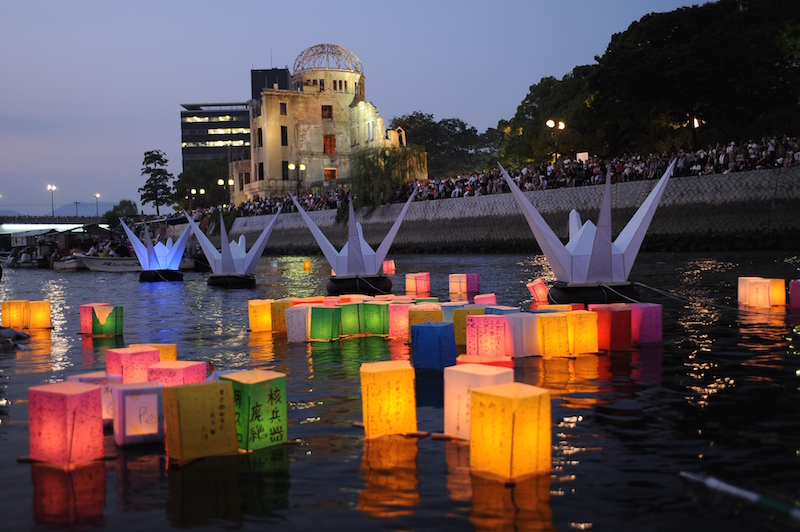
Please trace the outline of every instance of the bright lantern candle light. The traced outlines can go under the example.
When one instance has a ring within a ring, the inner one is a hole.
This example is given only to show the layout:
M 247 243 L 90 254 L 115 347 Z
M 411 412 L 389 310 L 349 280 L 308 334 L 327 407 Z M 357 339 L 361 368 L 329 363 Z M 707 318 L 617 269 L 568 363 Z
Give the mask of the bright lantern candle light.
M 470 445 L 470 466 L 509 479 L 533 473 L 549 471 L 551 467 L 551 419 L 549 390 L 521 383 L 509 383 L 471 389 Z
M 569 338 L 569 354 L 574 355 L 582 353 L 594 353 L 598 351 L 598 338 L 597 313 L 583 310 L 574 310 L 566 313 Z
M 269 299 L 265 300 L 248 300 L 249 329 L 254 332 L 271 331 L 272 329 L 272 311 L 271 306 L 274 300 Z
M 412 433 L 417 431 L 415 381 L 415 371 L 408 361 L 383 361 L 362 364 L 360 370 L 362 397 L 362 406 L 363 420 L 366 438 L 373 438 L 386 435 Z
M 47 329 L 51 328 L 51 302 L 48 300 L 44 300 L 40 301 L 29 301 L 29 322 L 28 327 L 31 329 Z
M 177 344 L 171 343 L 143 343 L 141 344 L 130 344 L 129 347 L 151 347 L 159 350 L 160 356 L 160 362 L 177 361 Z
M 101 389 L 102 411 L 102 416 L 104 424 L 109 425 L 112 423 L 114 414 L 114 405 L 112 391 L 112 386 L 116 384 L 121 384 L 121 375 L 109 375 L 104 371 L 97 371 L 86 373 L 67 376 L 66 381 L 85 383 L 95 385 Z
M 108 374 L 118 375 L 122 375 L 122 384 L 148 382 L 148 368 L 160 361 L 160 354 L 159 350 L 150 346 L 136 347 L 111 348 L 106 351 L 106 370 Z
M 395 264 L 394 260 L 384 260 L 382 264 L 382 270 L 385 275 L 394 275 L 396 271 Z
M 130 384 L 121 384 L 114 386 L 112 391 L 115 405 L 113 423 L 115 444 L 122 446 L 164 441 L 164 414 L 162 394 L 162 382 L 142 382 Z
M 444 368 L 444 434 L 452 437 L 469 440 L 470 436 L 470 412 L 471 390 L 492 385 L 510 383 L 514 381 L 514 373 L 512 369 L 488 365 L 476 364 L 461 364 Z
M 548 302 L 549 294 L 549 289 L 543 279 L 539 278 L 527 284 L 527 287 L 534 298 L 534 301 L 544 303 Z
M 466 316 L 466 354 L 481 356 L 507 356 L 511 354 L 510 338 L 511 338 L 508 322 L 504 315 L 470 315 Z
M 2 302 L 2 326 L 11 328 L 22 329 L 28 326 L 30 319 L 30 308 L 28 300 L 10 300 Z
M 394 303 L 388 306 L 389 332 L 388 330 L 388 335 L 393 338 L 406 338 L 409 330 L 409 309 L 413 307 L 414 305 L 410 303 L 404 303 L 400 304 Z

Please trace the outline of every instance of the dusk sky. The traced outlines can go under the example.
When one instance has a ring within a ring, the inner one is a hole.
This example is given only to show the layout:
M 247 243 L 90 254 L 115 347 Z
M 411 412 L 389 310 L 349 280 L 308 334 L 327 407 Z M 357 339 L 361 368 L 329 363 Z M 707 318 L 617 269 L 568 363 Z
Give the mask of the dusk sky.
M 50 214 L 51 195 L 46 186 L 53 183 L 55 209 L 77 201 L 94 206 L 96 192 L 104 203 L 131 199 L 142 209 L 138 189 L 145 182 L 140 170 L 144 151 L 162 149 L 170 162 L 168 169 L 176 178 L 181 171 L 180 104 L 246 101 L 250 96 L 250 69 L 292 66 L 298 53 L 311 46 L 327 42 L 345 47 L 360 58 L 366 78 L 366 99 L 376 105 L 387 126 L 393 117 L 420 111 L 438 120 L 457 117 L 481 132 L 512 116 L 532 85 L 547 76 L 562 77 L 578 65 L 594 64 L 594 56 L 603 54 L 611 37 L 648 13 L 670 11 L 693 3 L 679 0 L 487 1 L 414 0 L 399 2 L 248 1 L 222 2 L 172 0 L 120 2 L 74 0 L 70 2 L 27 0 L 0 3 L 0 211 L 16 211 L 23 214 Z

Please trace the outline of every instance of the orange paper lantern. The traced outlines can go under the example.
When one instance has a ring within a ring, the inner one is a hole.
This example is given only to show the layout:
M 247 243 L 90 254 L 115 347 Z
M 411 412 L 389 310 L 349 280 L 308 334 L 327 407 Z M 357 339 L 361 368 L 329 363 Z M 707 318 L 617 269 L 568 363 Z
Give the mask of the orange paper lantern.
M 381 361 L 362 364 L 360 371 L 361 379 L 363 420 L 366 438 L 374 438 L 385 435 L 413 433 L 417 431 L 416 410 L 415 372 L 409 361 Z

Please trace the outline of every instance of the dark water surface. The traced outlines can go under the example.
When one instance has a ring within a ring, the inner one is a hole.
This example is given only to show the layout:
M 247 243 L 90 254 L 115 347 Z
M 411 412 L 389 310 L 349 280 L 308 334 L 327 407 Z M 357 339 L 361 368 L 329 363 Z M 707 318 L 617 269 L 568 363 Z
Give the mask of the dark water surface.
M 63 525 L 124 530 L 194 527 L 237 529 L 369 529 L 670 530 L 799 530 L 800 524 L 790 517 L 681 480 L 680 470 L 708 474 L 792 506 L 800 505 L 800 315 L 778 312 L 748 313 L 736 309 L 736 279 L 740 276 L 799 278 L 798 266 L 790 254 L 782 253 L 644 254 L 638 259 L 630 279 L 674 294 L 678 300 L 643 288 L 642 299 L 664 305 L 664 343 L 637 350 L 559 360 L 522 359 L 516 367 L 516 380 L 549 388 L 553 396 L 553 473 L 528 479 L 511 488 L 470 473 L 468 445 L 429 439 L 383 438 L 367 442 L 351 422 L 361 420 L 359 369 L 362 362 L 408 357 L 408 347 L 378 338 L 349 339 L 332 343 L 288 344 L 285 335 L 248 333 L 247 299 L 322 295 L 330 269 L 321 257 L 313 257 L 311 274 L 303 271 L 303 257 L 262 257 L 253 291 L 208 288 L 205 275 L 188 273 L 183 283 L 139 284 L 138 274 L 5 270 L 0 287 L 0 299 L 52 300 L 53 330 L 36 333 L 28 350 L 0 355 L 0 530 L 61 529 Z M 105 368 L 105 351 L 114 341 L 80 338 L 79 305 L 99 300 L 124 307 L 124 343 L 177 342 L 179 359 L 212 361 L 217 369 L 264 368 L 287 373 L 290 446 L 246 455 L 202 460 L 181 469 L 168 468 L 162 445 L 114 449 L 113 436 L 107 435 L 107 447 L 119 457 L 68 473 L 16 460 L 29 453 L 27 390 L 31 386 Z M 496 292 L 499 304 L 526 307 L 531 303 L 524 283 L 549 272 L 543 257 L 522 255 L 396 256 L 395 286 L 402 290 L 404 272 L 430 271 L 434 296 L 447 301 L 448 273 L 479 272 L 483 292 Z M 439 432 L 444 428 L 441 375 L 420 374 L 416 380 L 419 430 Z

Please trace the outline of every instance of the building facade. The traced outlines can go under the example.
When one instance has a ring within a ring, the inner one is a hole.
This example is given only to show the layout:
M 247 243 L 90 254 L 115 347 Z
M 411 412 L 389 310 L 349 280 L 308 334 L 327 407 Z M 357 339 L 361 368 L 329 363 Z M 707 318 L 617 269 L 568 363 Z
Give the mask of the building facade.
M 249 103 L 192 104 L 182 104 L 181 121 L 182 167 L 184 171 L 194 164 L 211 159 L 224 159 L 233 160 L 250 159 L 250 132 Z

